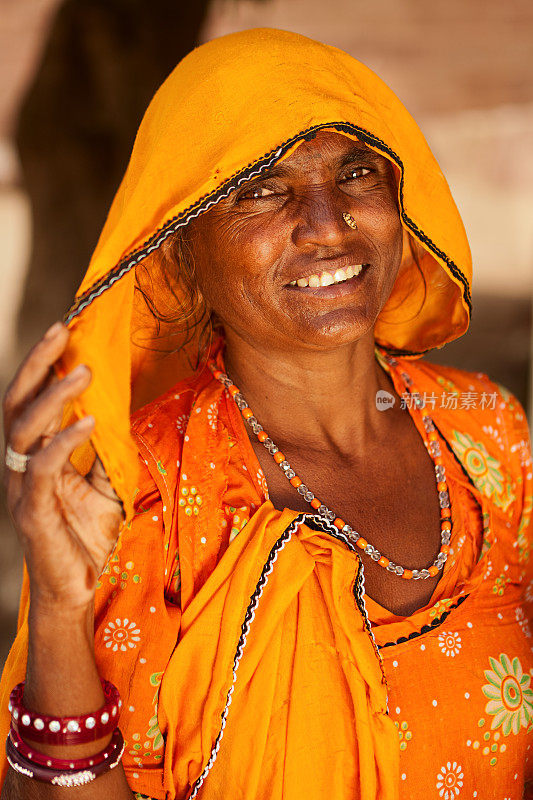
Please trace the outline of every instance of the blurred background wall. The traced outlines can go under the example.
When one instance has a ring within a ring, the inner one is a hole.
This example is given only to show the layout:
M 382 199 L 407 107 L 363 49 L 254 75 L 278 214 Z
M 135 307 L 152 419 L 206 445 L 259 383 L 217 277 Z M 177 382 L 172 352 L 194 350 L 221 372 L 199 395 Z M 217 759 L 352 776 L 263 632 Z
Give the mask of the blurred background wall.
M 231 31 L 258 26 L 278 27 L 299 32 L 340 47 L 371 67 L 394 89 L 418 121 L 442 167 L 464 219 L 474 257 L 473 316 L 470 332 L 428 359 L 486 373 L 512 390 L 526 407 L 531 410 L 531 291 L 533 255 L 533 86 L 533 4 L 525 0 L 372 0 L 201 0 L 0 0 L 0 235 L 3 246 L 0 301 L 0 389 L 28 347 L 67 309 L 85 270 L 116 187 L 121 179 L 141 116 L 154 91 L 181 57 L 198 43 Z M 21 570 L 19 549 L 3 506 L 0 515 L 0 667 L 14 631 Z

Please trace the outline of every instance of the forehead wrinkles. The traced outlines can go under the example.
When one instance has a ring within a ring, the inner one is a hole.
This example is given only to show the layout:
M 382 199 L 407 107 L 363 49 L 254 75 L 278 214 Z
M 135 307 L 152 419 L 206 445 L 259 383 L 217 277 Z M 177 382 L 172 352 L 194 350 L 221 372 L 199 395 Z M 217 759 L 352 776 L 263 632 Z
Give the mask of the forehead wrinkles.
M 363 165 L 374 165 L 382 170 L 387 168 L 389 163 L 387 159 L 363 145 L 357 143 L 347 147 L 339 147 L 337 143 L 323 142 L 318 146 L 310 148 L 308 143 L 302 144 L 285 160 L 276 164 L 249 182 L 249 185 L 260 184 L 270 179 L 308 179 L 313 171 L 317 174 L 330 175 L 331 171 L 360 162 Z

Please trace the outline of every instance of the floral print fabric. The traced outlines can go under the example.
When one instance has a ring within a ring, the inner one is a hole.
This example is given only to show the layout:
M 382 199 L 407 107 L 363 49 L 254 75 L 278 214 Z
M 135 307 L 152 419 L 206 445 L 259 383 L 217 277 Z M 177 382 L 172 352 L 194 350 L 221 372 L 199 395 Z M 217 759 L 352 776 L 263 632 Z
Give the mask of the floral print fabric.
M 323 787 L 306 786 L 306 796 L 313 799 L 328 785 L 336 799 L 412 800 L 481 798 L 522 799 L 526 782 L 532 780 L 533 664 L 531 625 L 533 582 L 530 553 L 531 463 L 525 416 L 515 399 L 499 392 L 497 407 L 478 414 L 436 409 L 430 412 L 448 446 L 443 446 L 451 498 L 453 526 L 451 555 L 429 604 L 407 618 L 396 617 L 366 596 L 366 612 L 377 650 L 361 626 L 356 651 L 350 658 L 366 688 L 349 714 L 351 701 L 329 698 L 327 713 L 329 737 L 333 720 L 347 743 L 357 730 L 376 778 L 364 778 L 352 744 L 342 753 L 343 767 L 330 775 L 331 763 L 324 765 Z M 199 601 L 214 585 L 227 559 L 249 551 L 260 534 L 267 537 L 277 512 L 264 512 L 265 529 L 257 521 L 268 506 L 268 490 L 236 408 L 208 373 L 181 384 L 135 416 L 132 423 L 144 470 L 135 498 L 136 514 L 100 577 L 96 610 L 95 646 L 101 674 L 117 684 L 125 702 L 121 725 L 126 741 L 124 764 L 128 781 L 139 798 L 186 798 L 208 762 L 220 725 L 220 703 L 199 695 L 200 673 L 217 675 L 209 660 L 217 626 L 206 639 L 190 642 L 196 625 L 202 623 Z M 254 788 L 242 789 L 251 800 L 299 799 L 302 770 L 297 739 L 279 737 L 280 714 L 286 709 L 301 710 L 302 736 L 316 740 L 321 730 L 305 705 L 310 686 L 268 683 L 277 714 L 271 715 L 266 684 L 254 701 L 253 675 L 261 675 L 261 660 L 253 671 L 247 662 L 266 647 L 262 659 L 268 667 L 273 640 L 261 641 L 274 606 L 258 607 L 246 646 L 218 755 L 197 796 L 213 800 L 241 769 L 254 778 Z M 319 598 L 327 598 L 334 575 L 323 561 L 329 546 L 338 569 L 354 576 L 356 558 L 341 543 L 329 543 L 327 534 L 309 534 L 304 525 L 297 537 L 306 552 L 301 568 L 278 557 L 271 570 L 268 604 L 283 596 L 281 576 L 288 566 L 286 581 L 305 580 L 297 574 L 311 557 L 315 566 L 279 620 L 276 633 L 288 654 L 291 634 L 306 637 L 305 606 L 313 598 L 313 625 L 320 625 L 320 637 L 310 630 L 310 641 L 325 641 L 338 622 Z M 406 370 L 419 390 L 432 390 L 444 380 L 458 391 L 495 389 L 485 376 L 400 360 L 390 373 L 399 388 L 398 371 Z M 6 668 L 3 686 L 11 686 L 24 675 L 24 626 Z M 352 626 L 363 613 L 349 580 L 344 584 L 343 613 Z M 239 632 L 251 592 L 247 589 L 235 605 L 220 611 L 219 629 L 231 613 Z M 255 716 L 254 748 L 238 721 L 247 711 Z M 264 728 L 269 762 L 258 762 L 257 733 Z M 169 726 L 174 694 L 185 709 L 174 729 Z M 328 694 L 333 672 L 320 674 L 321 695 Z M 327 652 L 337 653 L 330 670 L 339 669 L 342 649 L 340 641 Z M 281 663 L 267 671 L 269 680 L 283 673 Z M 224 657 L 231 674 L 234 652 L 231 646 Z M 369 715 L 361 728 L 359 719 L 366 701 Z M 321 769 L 319 753 L 307 771 Z M 421 418 L 413 411 L 412 418 L 423 436 Z M 305 645 L 306 659 L 320 653 Z M 343 673 L 335 673 L 335 685 L 342 687 Z M 291 774 L 276 768 L 286 762 Z M 187 647 L 194 656 L 187 668 Z

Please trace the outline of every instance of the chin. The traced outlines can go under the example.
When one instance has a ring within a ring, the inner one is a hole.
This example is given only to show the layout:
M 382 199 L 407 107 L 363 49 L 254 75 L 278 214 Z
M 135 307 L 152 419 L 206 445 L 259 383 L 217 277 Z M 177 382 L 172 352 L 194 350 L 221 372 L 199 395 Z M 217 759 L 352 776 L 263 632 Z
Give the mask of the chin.
M 300 342 L 314 348 L 321 348 L 328 349 L 353 344 L 369 335 L 373 331 L 377 314 L 373 314 L 367 309 L 365 313 L 360 309 L 341 309 L 330 312 L 317 318 L 306 320 L 306 328 L 301 330 L 297 338 Z

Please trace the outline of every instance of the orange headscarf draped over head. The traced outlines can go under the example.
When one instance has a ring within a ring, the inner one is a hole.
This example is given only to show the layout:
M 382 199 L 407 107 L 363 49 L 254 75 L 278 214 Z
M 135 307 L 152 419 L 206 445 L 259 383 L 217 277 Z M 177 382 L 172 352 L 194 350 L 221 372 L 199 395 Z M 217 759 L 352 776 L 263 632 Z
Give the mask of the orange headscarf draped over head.
M 73 408 L 76 416 L 92 413 L 97 421 L 92 442 L 131 516 L 131 495 L 136 481 L 136 460 L 128 427 L 132 398 L 152 399 L 183 375 L 178 353 L 162 359 L 149 345 L 159 334 L 155 320 L 144 314 L 142 343 L 136 344 L 132 334 L 139 326 L 140 306 L 135 299 L 136 272 L 140 264 L 154 263 L 166 239 L 252 176 L 288 155 L 308 135 L 326 127 L 361 141 L 390 160 L 396 168 L 401 222 L 419 250 L 419 272 L 407 246 L 396 284 L 375 328 L 376 341 L 391 352 L 416 357 L 465 333 L 470 317 L 471 258 L 463 226 L 446 182 L 419 128 L 391 90 L 369 69 L 344 52 L 293 33 L 270 29 L 254 29 L 225 36 L 198 47 L 178 65 L 153 98 L 140 127 L 127 170 L 116 196 L 88 270 L 66 319 L 72 332 L 71 344 L 60 370 L 69 369 L 81 361 L 91 365 L 93 383 Z

